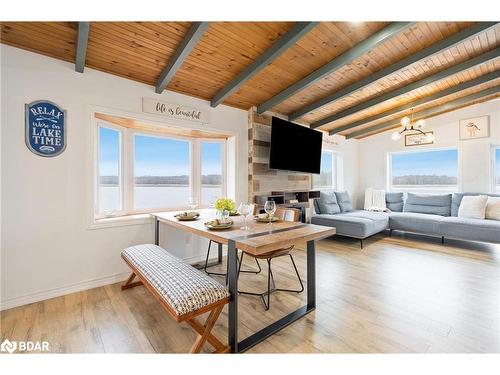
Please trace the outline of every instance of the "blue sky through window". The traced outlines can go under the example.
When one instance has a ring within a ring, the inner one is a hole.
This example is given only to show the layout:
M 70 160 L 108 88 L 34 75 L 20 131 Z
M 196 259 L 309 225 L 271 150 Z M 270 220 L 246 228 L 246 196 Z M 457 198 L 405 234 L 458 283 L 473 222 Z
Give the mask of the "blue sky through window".
M 321 160 L 320 171 L 322 173 L 326 173 L 331 172 L 333 168 L 332 163 L 333 165 L 333 161 L 332 154 L 327 152 L 323 152 L 321 156 Z
M 458 171 L 458 150 L 436 150 L 434 151 L 412 152 L 396 154 L 392 154 L 392 177 L 414 175 L 432 175 L 457 177 Z
M 222 174 L 222 167 L 221 163 L 222 151 L 222 144 L 218 142 L 201 142 L 201 151 L 202 175 L 218 175 Z
M 135 162 L 134 166 L 135 170 L 135 176 L 170 176 L 189 175 L 190 166 L 189 165 L 189 145 L 188 141 L 169 139 L 149 136 L 137 135 L 134 137 L 135 147 Z
M 118 176 L 119 172 L 119 164 L 120 142 L 120 135 L 119 131 L 107 128 L 99 127 L 99 171 L 101 176 Z

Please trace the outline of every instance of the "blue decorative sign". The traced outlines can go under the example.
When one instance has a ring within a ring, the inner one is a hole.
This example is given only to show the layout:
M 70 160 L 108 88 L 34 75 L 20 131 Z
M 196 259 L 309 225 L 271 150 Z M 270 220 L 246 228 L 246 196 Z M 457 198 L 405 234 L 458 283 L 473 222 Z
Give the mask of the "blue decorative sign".
M 46 157 L 53 157 L 62 153 L 66 147 L 66 111 L 62 109 L 56 104 L 52 102 L 44 100 L 39 100 L 25 105 L 25 120 L 26 124 L 25 131 L 25 141 L 28 148 L 35 154 Z

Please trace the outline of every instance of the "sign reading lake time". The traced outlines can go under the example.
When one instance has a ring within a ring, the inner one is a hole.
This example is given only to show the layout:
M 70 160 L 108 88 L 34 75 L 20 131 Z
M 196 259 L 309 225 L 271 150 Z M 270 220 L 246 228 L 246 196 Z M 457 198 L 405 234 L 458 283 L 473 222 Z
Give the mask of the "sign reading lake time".
M 142 102 L 143 112 L 144 112 L 162 115 L 173 118 L 178 119 L 205 123 L 209 123 L 209 116 L 208 112 L 198 109 L 165 102 L 153 99 L 147 98 L 143 98 Z
M 35 154 L 45 157 L 54 157 L 62 153 L 66 147 L 66 111 L 62 109 L 56 104 L 52 102 L 44 100 L 38 100 L 25 105 L 25 141 L 28 148 Z

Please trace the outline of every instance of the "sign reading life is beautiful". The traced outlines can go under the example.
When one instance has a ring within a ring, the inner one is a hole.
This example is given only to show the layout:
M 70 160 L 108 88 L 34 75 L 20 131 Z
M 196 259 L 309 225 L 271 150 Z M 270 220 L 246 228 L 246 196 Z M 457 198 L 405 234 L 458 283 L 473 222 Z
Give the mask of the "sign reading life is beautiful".
M 55 103 L 45 100 L 38 100 L 25 105 L 25 142 L 28 148 L 35 154 L 45 157 L 53 157 L 62 153 L 66 147 L 66 111 L 62 109 Z
M 209 122 L 209 113 L 198 109 L 165 102 L 153 99 L 147 98 L 143 98 L 142 103 L 143 112 L 158 114 L 177 119 L 207 123 Z

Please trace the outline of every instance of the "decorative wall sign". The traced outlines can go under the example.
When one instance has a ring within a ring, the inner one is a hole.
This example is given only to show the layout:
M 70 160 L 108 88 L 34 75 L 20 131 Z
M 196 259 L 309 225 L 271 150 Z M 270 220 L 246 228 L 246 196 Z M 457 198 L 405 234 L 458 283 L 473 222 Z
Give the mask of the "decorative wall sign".
M 188 107 L 182 106 L 177 104 L 169 103 L 157 100 L 148 98 L 143 98 L 142 103 L 142 108 L 144 112 L 162 115 L 172 118 L 205 123 L 209 123 L 209 113 L 205 111 L 199 109 Z
M 431 131 L 423 133 L 407 134 L 405 136 L 405 146 L 414 146 L 432 144 L 434 143 L 434 136 L 433 131 Z
M 460 130 L 460 140 L 465 140 L 481 138 L 489 137 L 489 116 L 482 116 L 478 117 L 460 120 L 459 124 Z
M 66 147 L 66 111 L 62 109 L 55 103 L 45 100 L 38 100 L 25 105 L 25 142 L 28 148 L 35 154 L 45 157 L 54 157 L 62 153 Z

